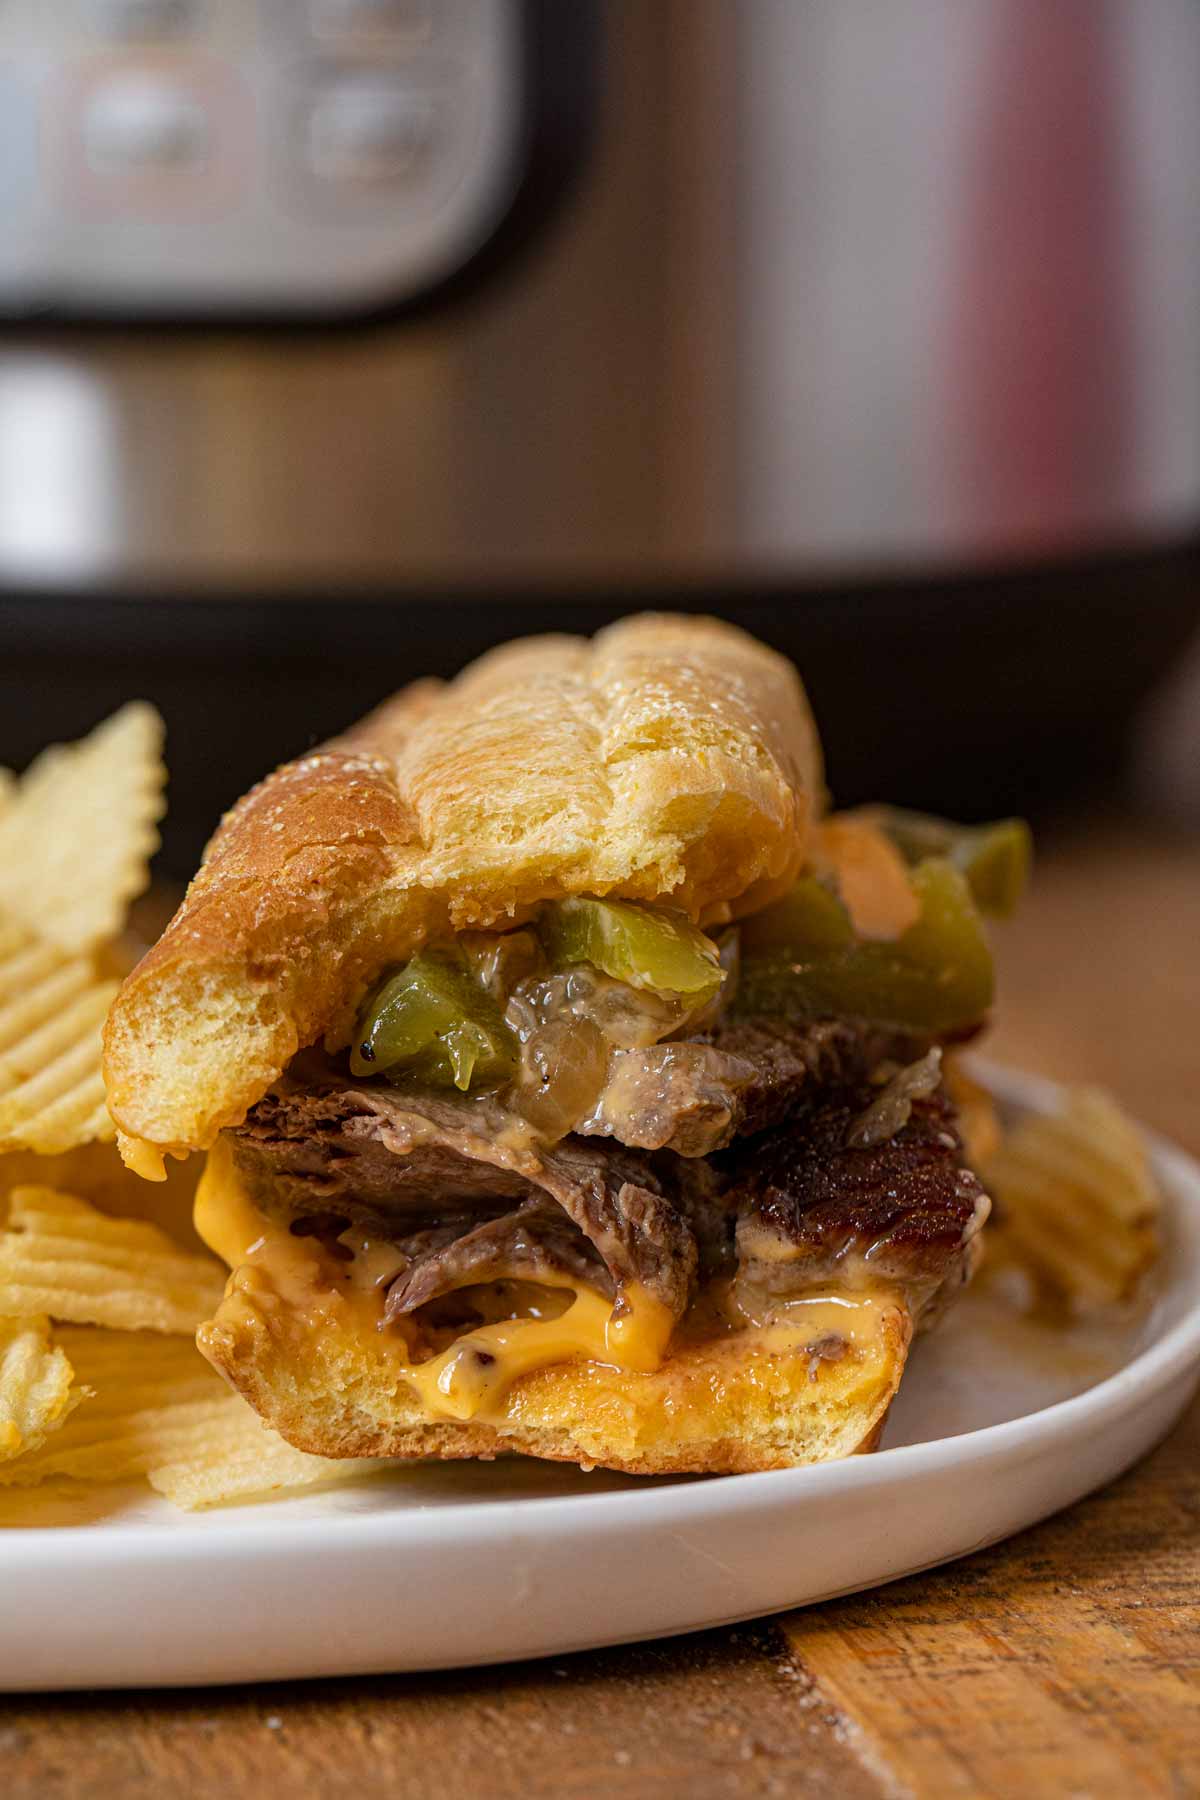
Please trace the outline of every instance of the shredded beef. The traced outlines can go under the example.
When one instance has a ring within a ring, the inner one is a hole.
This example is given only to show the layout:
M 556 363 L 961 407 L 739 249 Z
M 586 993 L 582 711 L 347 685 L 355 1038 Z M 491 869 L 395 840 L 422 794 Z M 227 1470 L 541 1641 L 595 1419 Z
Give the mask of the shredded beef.
M 460 1235 L 481 1222 L 511 1212 L 514 1202 L 536 1199 L 554 1201 L 595 1248 L 618 1288 L 637 1281 L 679 1317 L 687 1304 L 696 1272 L 697 1253 L 693 1234 L 646 1156 L 618 1145 L 567 1139 L 552 1147 L 537 1146 L 497 1101 L 401 1091 L 382 1084 L 327 1080 L 302 1086 L 287 1083 L 260 1103 L 234 1133 L 235 1159 L 256 1203 L 266 1212 L 291 1217 L 315 1212 L 345 1216 L 399 1242 L 411 1232 L 458 1223 Z
M 847 1022 L 754 1019 L 722 1027 L 705 1038 L 641 1050 L 643 1116 L 660 1113 L 631 1148 L 610 1138 L 576 1135 L 544 1147 L 496 1096 L 466 1098 L 343 1078 L 326 1063 L 298 1067 L 231 1135 L 240 1172 L 261 1209 L 332 1242 L 353 1222 L 395 1245 L 404 1259 L 389 1294 L 388 1318 L 397 1318 L 457 1289 L 514 1273 L 584 1279 L 613 1297 L 636 1281 L 681 1317 L 698 1278 L 730 1277 L 772 1298 L 845 1276 L 854 1260 L 903 1284 L 916 1313 L 969 1271 L 972 1240 L 988 1209 L 978 1182 L 966 1169 L 945 1090 L 914 1100 L 908 1123 L 885 1142 L 854 1148 L 852 1127 L 881 1092 L 867 1077 L 885 1058 L 907 1061 L 924 1045 Z M 729 1146 L 712 1155 L 676 1152 L 700 1128 Z
M 741 1094 L 754 1083 L 755 1065 L 699 1042 L 686 1041 L 615 1051 L 610 1059 L 608 1077 L 593 1112 L 576 1127 L 581 1134 L 611 1136 L 624 1143 L 648 1149 L 670 1149 L 685 1157 L 701 1157 L 730 1140 L 734 1133 Z
M 561 1275 L 580 1279 L 612 1298 L 612 1276 L 586 1237 L 558 1206 L 548 1201 L 527 1201 L 513 1213 L 483 1223 L 441 1245 L 417 1251 L 408 1267 L 389 1289 L 386 1316 L 389 1320 L 410 1312 L 447 1293 L 469 1285 L 514 1277 L 534 1282 Z
M 651 1149 L 669 1149 L 685 1157 L 705 1157 L 740 1136 L 756 1134 L 782 1123 L 801 1095 L 812 1086 L 861 1079 L 885 1056 L 907 1061 L 921 1053 L 913 1038 L 842 1020 L 799 1021 L 761 1016 L 725 1024 L 703 1037 L 615 1052 L 608 1079 L 592 1114 L 576 1128 L 581 1134 L 611 1136 L 628 1145 Z
M 461 1151 L 456 1143 L 439 1139 L 436 1129 L 418 1143 L 414 1124 L 407 1130 L 390 1105 L 392 1089 L 348 1082 L 316 1086 L 284 1085 L 260 1101 L 233 1134 L 235 1161 L 257 1204 L 274 1217 L 330 1213 L 390 1235 L 401 1221 L 415 1231 L 424 1223 L 470 1222 L 505 1211 L 532 1193 L 525 1176 Z M 436 1098 L 424 1104 L 439 1108 Z

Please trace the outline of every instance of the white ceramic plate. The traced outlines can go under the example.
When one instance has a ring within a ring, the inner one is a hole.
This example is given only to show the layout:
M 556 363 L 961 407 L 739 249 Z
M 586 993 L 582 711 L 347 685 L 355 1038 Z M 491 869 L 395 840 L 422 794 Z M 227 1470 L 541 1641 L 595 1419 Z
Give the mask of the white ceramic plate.
M 102 1490 L 39 1513 L 37 1527 L 0 1531 L 0 1688 L 25 1689 L 189 1684 L 440 1668 L 567 1652 L 731 1622 L 865 1588 L 959 1557 L 1033 1523 L 1120 1473 L 1158 1441 L 1182 1412 L 1200 1377 L 1200 1166 L 1160 1142 L 1154 1158 L 1169 1201 L 1170 1242 L 1156 1304 L 1126 1335 L 1051 1332 L 1022 1322 L 984 1294 L 968 1294 L 939 1333 L 918 1343 L 879 1454 L 809 1469 L 715 1479 L 640 1481 L 514 1459 L 490 1465 L 429 1465 L 288 1501 L 187 1516 L 142 1493 Z M 1026 1076 L 990 1071 L 988 1078 L 1007 1105 L 1044 1110 L 1055 1090 Z

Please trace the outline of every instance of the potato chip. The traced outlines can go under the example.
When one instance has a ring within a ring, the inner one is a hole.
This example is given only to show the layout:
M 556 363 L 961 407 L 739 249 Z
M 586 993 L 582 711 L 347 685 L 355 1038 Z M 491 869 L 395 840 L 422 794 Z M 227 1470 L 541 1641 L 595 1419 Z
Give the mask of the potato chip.
M 43 1187 L 15 1188 L 9 1198 L 8 1228 L 0 1237 L 0 1317 L 45 1313 L 56 1319 L 133 1330 L 144 1328 L 167 1333 L 189 1333 L 215 1310 L 223 1294 L 226 1272 L 212 1257 L 179 1250 L 156 1225 L 108 1217 L 83 1200 Z
M 0 1151 L 27 1149 L 52 1154 L 95 1139 L 113 1139 L 115 1129 L 106 1109 L 101 1064 L 101 1029 L 118 983 L 100 978 L 90 958 L 69 955 L 39 940 L 22 923 L 0 913 Z
M 0 1484 L 31 1486 L 50 1477 L 67 1476 L 77 1480 L 117 1481 L 140 1475 L 163 1461 L 185 1459 L 210 1438 L 212 1426 L 234 1405 L 243 1404 L 223 1384 L 189 1340 L 144 1333 L 65 1328 L 56 1337 L 80 1382 L 93 1391 L 52 1438 L 26 1455 L 0 1465 Z
M 14 794 L 16 787 L 16 778 L 13 772 L 5 767 L 0 767 L 0 814 L 6 810 Z
M 163 1406 L 97 1414 L 91 1401 L 85 1402 L 60 1431 L 35 1451 L 0 1466 L 0 1485 L 32 1486 L 52 1477 L 103 1483 L 123 1481 L 147 1474 L 152 1467 L 201 1454 L 236 1396 L 216 1393 L 202 1400 L 170 1401 Z
M 108 1216 L 137 1218 L 157 1225 L 181 1248 L 201 1252 L 204 1248 L 191 1220 L 196 1186 L 205 1161 L 201 1155 L 184 1161 L 168 1160 L 166 1181 L 149 1184 L 126 1168 L 114 1143 L 94 1141 L 65 1152 L 43 1156 L 30 1151 L 16 1151 L 0 1156 L 0 1229 L 6 1216 L 5 1198 L 15 1187 L 46 1186 L 86 1200 Z
M 197 1431 L 186 1454 L 160 1462 L 147 1470 L 150 1485 L 180 1508 L 195 1510 L 353 1478 L 388 1466 L 372 1459 L 336 1459 L 312 1455 L 296 1449 L 264 1425 L 248 1405 L 231 1394 L 232 1407 L 204 1431 Z
M 84 1389 L 73 1388 L 73 1368 L 62 1348 L 51 1345 L 49 1320 L 44 1316 L 0 1321 L 0 1463 L 36 1448 L 64 1421 L 83 1396 Z
M 67 1327 L 58 1334 L 63 1351 L 92 1394 L 51 1441 L 0 1467 L 0 1485 L 31 1486 L 56 1477 L 110 1483 L 141 1475 L 177 1505 L 194 1508 L 352 1476 L 381 1466 L 376 1462 L 329 1459 L 299 1453 L 268 1429 L 241 1397 L 229 1390 L 189 1341 L 150 1334 Z
M 95 1391 L 89 1405 L 97 1414 L 167 1405 L 173 1400 L 186 1401 L 226 1397 L 232 1392 L 196 1347 L 192 1337 L 71 1325 L 61 1325 L 55 1329 L 55 1340 L 73 1364 L 77 1379 Z
M 163 811 L 165 772 L 161 757 L 163 728 L 159 714 L 144 701 L 127 704 L 79 743 L 47 749 L 25 772 L 0 815 L 0 906 L 39 937 L 73 956 L 92 950 L 120 932 L 130 900 L 148 885 L 150 859 L 159 841 L 155 826 Z
M 1099 1310 L 1128 1301 L 1159 1252 L 1160 1199 L 1140 1132 L 1113 1101 L 1098 1089 L 1069 1089 L 1064 1107 L 1057 1115 L 1027 1117 L 1011 1131 L 983 1169 L 983 1180 L 997 1203 L 989 1255 L 1025 1268 L 1040 1292 L 1080 1313 Z
M 958 1127 L 971 1166 L 978 1170 L 997 1152 L 1001 1142 L 1001 1129 L 995 1102 L 990 1092 L 970 1075 L 957 1055 L 948 1052 L 943 1061 L 944 1084 L 958 1114 Z

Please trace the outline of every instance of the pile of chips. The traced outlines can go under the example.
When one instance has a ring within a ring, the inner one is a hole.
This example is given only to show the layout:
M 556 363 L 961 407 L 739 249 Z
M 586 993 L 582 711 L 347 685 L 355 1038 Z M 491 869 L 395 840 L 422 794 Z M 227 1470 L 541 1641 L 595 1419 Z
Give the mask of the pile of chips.
M 27 1149 L 46 1154 L 115 1135 L 105 1107 L 100 1061 L 100 1029 L 116 989 L 110 949 L 122 930 L 130 901 L 145 887 L 163 805 L 162 725 L 152 707 L 136 703 L 124 708 L 78 745 L 54 747 L 41 755 L 18 782 L 8 781 L 0 792 L 0 1151 Z
M 218 1377 L 194 1346 L 194 1331 L 220 1304 L 226 1272 L 190 1232 L 190 1200 L 196 1171 L 176 1165 L 166 1185 L 151 1187 L 123 1168 L 116 1151 L 101 1073 L 101 1026 L 131 952 L 125 936 L 129 904 L 147 885 L 165 793 L 161 720 L 151 706 L 129 704 L 77 745 L 50 748 L 18 779 L 0 770 L 0 1489 L 145 1480 L 181 1507 L 206 1506 L 353 1475 L 364 1465 L 305 1455 L 285 1443 Z
M 992 1266 L 1016 1268 L 1032 1283 L 1038 1299 L 1080 1317 L 1100 1315 L 1133 1302 L 1161 1249 L 1161 1199 L 1140 1131 L 1108 1095 L 1094 1088 L 1065 1089 L 1064 1102 L 1058 1113 L 1028 1116 L 1010 1130 L 985 1163 L 981 1175 L 997 1209 L 988 1228 L 987 1258 Z

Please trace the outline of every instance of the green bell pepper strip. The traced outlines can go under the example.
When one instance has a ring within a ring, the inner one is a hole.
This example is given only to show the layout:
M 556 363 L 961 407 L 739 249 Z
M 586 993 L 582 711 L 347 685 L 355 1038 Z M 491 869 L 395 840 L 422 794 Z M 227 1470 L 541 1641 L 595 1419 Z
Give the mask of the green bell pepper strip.
M 868 816 L 874 819 L 911 866 L 933 857 L 947 859 L 966 876 L 977 904 L 984 913 L 1006 918 L 1014 913 L 1027 884 L 1032 860 L 1032 835 L 1026 822 L 1016 817 L 978 826 L 959 825 L 925 814 L 886 806 L 869 810 Z
M 467 1090 L 498 1086 L 512 1078 L 518 1063 L 518 1046 L 495 1001 L 473 977 L 460 953 L 451 947 L 434 947 L 419 952 L 375 993 L 362 1019 L 350 1061 L 354 1075 L 415 1075 L 433 1085 Z
M 742 973 L 734 1010 L 739 1013 L 793 1013 L 805 1016 L 851 1016 L 919 1032 L 946 1034 L 977 1023 L 990 1007 L 994 990 L 993 960 L 966 875 L 944 858 L 930 858 L 915 866 L 911 879 L 921 909 L 919 919 L 894 942 L 859 940 L 837 895 L 815 877 L 804 877 L 789 894 L 762 913 L 742 922 Z
M 697 1001 L 714 994 L 724 978 L 716 946 L 686 918 L 662 913 L 633 902 L 570 896 L 542 907 L 535 925 L 550 961 L 557 967 L 586 962 L 611 977 L 637 988 L 696 997 Z

